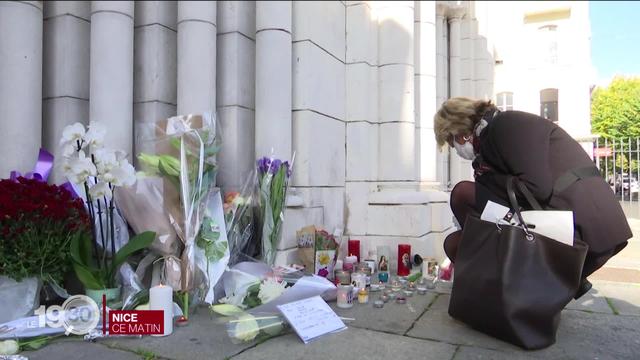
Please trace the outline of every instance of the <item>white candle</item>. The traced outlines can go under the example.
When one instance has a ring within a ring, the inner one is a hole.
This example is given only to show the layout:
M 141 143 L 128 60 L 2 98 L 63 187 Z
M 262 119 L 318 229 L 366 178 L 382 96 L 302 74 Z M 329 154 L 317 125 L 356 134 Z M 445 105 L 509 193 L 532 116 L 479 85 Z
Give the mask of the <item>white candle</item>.
M 164 333 L 161 335 L 153 335 L 156 336 L 166 336 L 172 334 L 173 328 L 173 290 L 170 286 L 158 285 L 159 286 L 152 287 L 149 292 L 149 310 L 164 310 Z

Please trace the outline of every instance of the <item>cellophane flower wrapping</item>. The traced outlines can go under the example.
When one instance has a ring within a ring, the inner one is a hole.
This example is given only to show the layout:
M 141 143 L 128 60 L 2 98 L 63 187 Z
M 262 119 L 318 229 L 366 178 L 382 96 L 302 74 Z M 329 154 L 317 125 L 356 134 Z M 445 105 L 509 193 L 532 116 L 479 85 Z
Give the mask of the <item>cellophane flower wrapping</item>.
M 161 259 L 164 264 L 160 274 L 154 274 L 154 280 L 170 286 L 176 291 L 189 293 L 191 306 L 201 302 L 212 303 L 215 297 L 214 288 L 223 273 L 229 258 L 227 235 L 222 199 L 219 189 L 215 187 L 217 168 L 216 156 L 220 148 L 220 137 L 214 116 L 210 112 L 199 115 L 178 116 L 152 123 L 138 125 L 136 147 L 141 150 L 138 156 L 138 165 L 143 171 L 136 185 L 128 189 L 123 189 L 119 205 L 134 231 L 145 229 L 154 231 L 158 234 L 151 247 L 153 255 L 142 261 L 148 267 Z
M 283 161 L 270 157 L 263 157 L 257 161 L 257 177 L 260 215 L 262 228 L 261 235 L 261 257 L 263 261 L 270 265 L 274 264 L 277 251 L 277 246 L 280 239 L 281 231 L 286 203 L 286 195 L 291 173 L 291 167 L 288 161 Z
M 224 201 L 224 210 L 230 254 L 229 267 L 244 261 L 254 261 L 259 258 L 261 250 L 261 220 L 259 216 L 259 200 L 257 188 L 257 173 L 252 170 L 247 177 L 240 191 L 229 191 L 225 194 Z
M 228 336 L 234 344 L 240 344 L 255 341 L 260 342 L 287 332 L 291 329 L 286 320 L 281 314 L 275 313 L 252 313 L 242 312 L 235 315 L 225 318 L 221 320 L 225 325 Z

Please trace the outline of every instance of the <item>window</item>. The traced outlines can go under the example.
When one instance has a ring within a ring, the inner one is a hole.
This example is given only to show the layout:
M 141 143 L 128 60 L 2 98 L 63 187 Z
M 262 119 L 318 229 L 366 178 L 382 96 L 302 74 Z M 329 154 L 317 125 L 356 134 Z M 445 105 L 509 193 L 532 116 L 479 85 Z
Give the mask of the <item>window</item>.
M 511 92 L 501 92 L 496 95 L 496 105 L 498 109 L 502 111 L 513 110 L 513 93 Z
M 558 89 L 548 88 L 550 89 L 544 89 L 540 91 L 540 116 L 545 118 L 555 123 L 558 123 Z

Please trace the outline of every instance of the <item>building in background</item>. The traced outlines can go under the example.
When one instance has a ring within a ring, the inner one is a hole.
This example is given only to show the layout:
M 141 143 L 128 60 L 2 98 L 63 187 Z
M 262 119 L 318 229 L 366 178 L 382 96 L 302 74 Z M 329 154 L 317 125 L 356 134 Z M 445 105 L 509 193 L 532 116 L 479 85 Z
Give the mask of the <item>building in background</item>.
M 547 114 L 577 137 L 589 133 L 589 89 L 579 77 L 581 62 L 588 64 L 588 7 L 580 3 L 564 4 L 549 14 L 509 2 L 329 1 L 116 1 L 0 1 L 0 124 L 1 178 L 12 170 L 29 171 L 41 145 L 57 154 L 62 128 L 74 122 L 102 121 L 111 129 L 108 145 L 137 153 L 135 125 L 181 114 L 215 110 L 223 130 L 223 149 L 220 155 L 219 185 L 228 190 L 240 187 L 256 158 L 272 152 L 281 159 L 297 155 L 278 261 L 282 263 L 295 261 L 295 231 L 308 224 L 324 225 L 327 230 L 343 229 L 347 237 L 362 239 L 365 254 L 379 244 L 409 243 L 422 255 L 443 257 L 442 239 L 453 227 L 446 189 L 471 176 L 471 164 L 451 152 L 437 150 L 433 133 L 433 113 L 451 95 L 494 99 L 502 107 Z M 62 181 L 59 171 L 52 178 Z
M 489 36 L 494 40 L 495 70 L 494 88 L 496 104 L 502 109 L 514 109 L 538 114 L 556 123 L 582 143 L 588 154 L 593 155 L 590 114 L 591 70 L 591 36 L 589 16 L 589 6 L 587 1 L 547 1 L 543 2 L 509 2 L 491 3 L 491 14 L 501 21 L 490 21 Z

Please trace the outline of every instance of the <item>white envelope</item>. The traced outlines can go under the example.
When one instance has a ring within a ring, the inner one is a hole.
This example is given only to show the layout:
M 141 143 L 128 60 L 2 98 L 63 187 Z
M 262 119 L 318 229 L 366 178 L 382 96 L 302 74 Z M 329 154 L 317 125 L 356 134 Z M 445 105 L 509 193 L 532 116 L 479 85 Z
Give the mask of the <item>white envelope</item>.
M 532 210 L 530 211 L 522 211 L 521 213 L 525 223 L 535 225 L 535 228 L 529 228 L 531 232 L 539 234 L 573 247 L 574 235 L 574 220 L 572 211 L 540 210 Z M 514 222 L 518 216 L 514 216 Z

